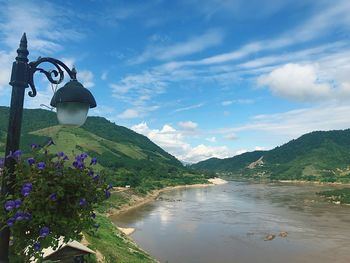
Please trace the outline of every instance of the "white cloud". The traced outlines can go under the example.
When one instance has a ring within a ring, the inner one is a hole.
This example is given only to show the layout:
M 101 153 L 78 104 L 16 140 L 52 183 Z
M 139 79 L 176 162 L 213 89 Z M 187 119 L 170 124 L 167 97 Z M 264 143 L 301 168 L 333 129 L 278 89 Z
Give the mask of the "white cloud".
M 108 75 L 108 72 L 106 71 L 102 73 L 101 76 L 101 80 L 106 80 Z
M 257 0 L 196 0 L 185 0 L 185 4 L 193 6 L 195 10 L 204 15 L 208 20 L 214 16 L 220 16 L 220 19 L 224 17 L 237 19 L 241 21 L 255 19 L 271 15 L 286 7 L 292 2 L 294 6 L 298 5 L 298 6 L 302 5 L 304 1 L 298 2 L 290 0 L 278 1 L 280 0 L 269 0 L 267 1 Z
M 236 140 L 238 138 L 236 134 L 235 133 L 231 133 L 224 136 L 224 138 L 228 140 Z
M 256 146 L 254 149 L 256 151 L 261 151 L 265 150 L 265 147 Z
M 251 104 L 255 102 L 253 99 L 239 99 L 235 100 L 230 100 L 222 101 L 221 104 L 223 106 L 228 106 L 234 104 Z
M 130 62 L 132 63 L 142 63 L 146 61 L 151 59 L 162 60 L 167 60 L 183 56 L 200 52 L 210 47 L 215 46 L 221 43 L 223 39 L 223 35 L 221 31 L 217 30 L 210 30 L 204 34 L 190 39 L 185 42 L 175 44 L 171 46 L 161 46 L 163 47 L 155 46 L 151 46 L 147 47 L 145 51 L 141 55 L 135 59 Z
M 126 109 L 126 110 L 118 115 L 118 118 L 123 119 L 130 119 L 137 118 L 141 115 L 140 114 L 137 110 L 133 109 Z
M 50 104 L 52 98 L 54 93 L 51 85 L 47 85 L 47 88 L 44 90 L 37 90 L 37 94 L 35 98 L 32 98 L 28 96 L 26 100 L 24 102 L 24 107 L 27 108 L 42 108 L 46 109 L 51 107 Z M 27 89 L 26 92 L 27 93 L 30 89 Z
M 274 70 L 267 75 L 260 76 L 257 81 L 259 86 L 268 86 L 271 91 L 275 94 L 284 97 L 292 99 L 304 101 L 309 100 L 317 100 L 328 99 L 331 94 L 331 88 L 328 83 L 322 82 L 318 79 L 316 66 L 312 65 L 287 64 Z
M 235 153 L 235 155 L 239 155 L 247 152 L 249 151 L 246 149 L 239 149 L 241 150 L 237 150 Z
M 216 141 L 216 137 L 214 136 L 212 137 L 206 138 L 206 140 L 212 143 L 215 143 Z
M 337 103 L 332 103 L 328 104 L 323 104 L 319 106 L 310 108 L 303 108 L 280 113 L 270 114 L 256 115 L 246 124 L 229 128 L 223 128 L 212 132 L 226 134 L 243 132 L 258 132 L 258 134 L 264 137 L 269 138 L 274 141 L 274 145 L 287 142 L 288 141 L 296 138 L 306 133 L 319 130 L 326 130 L 345 129 L 350 128 L 350 117 L 349 119 L 350 106 L 346 105 L 340 105 Z
M 268 74 L 260 76 L 257 80 L 258 85 L 262 86 L 266 86 L 276 95 L 290 99 L 302 101 L 325 100 L 342 100 L 350 98 L 350 91 L 349 87 L 350 83 L 350 78 L 348 77 L 349 82 L 339 82 L 342 80 L 333 79 L 337 76 L 332 76 L 327 72 L 322 72 L 320 66 L 316 64 L 298 65 L 300 64 L 286 64 L 286 65 L 276 68 Z
M 234 101 L 224 101 L 220 104 L 223 106 L 228 106 L 234 103 L 232 102 Z
M 116 83 L 110 85 L 113 93 L 113 97 L 125 102 L 129 103 L 135 106 L 145 106 L 146 102 L 150 100 L 154 97 L 164 92 L 167 86 L 167 84 L 165 80 L 165 76 L 156 72 L 147 71 L 140 74 L 125 76 L 120 82 Z
M 100 116 L 107 117 L 105 118 L 111 119 L 114 113 L 115 109 L 112 107 L 104 105 L 97 105 L 99 106 L 94 108 L 90 110 L 89 111 L 89 115 L 91 115 L 96 116 L 94 115 Z
M 220 146 L 214 147 L 201 144 L 193 147 L 185 141 L 185 136 L 181 131 L 177 130 L 169 124 L 165 124 L 161 129 L 150 129 L 146 123 L 142 122 L 132 127 L 133 130 L 146 136 L 150 139 L 155 143 L 167 151 L 171 154 L 175 156 L 180 160 L 192 163 L 200 161 L 209 158 L 214 157 L 223 158 L 228 157 L 232 155 L 230 150 L 225 146 Z
M 8 53 L 1 51 L 0 52 L 0 95 L 1 95 L 10 91 L 10 87 L 12 87 L 8 84 L 10 80 L 11 70 L 13 60 L 14 62 L 15 54 Z
M 77 77 L 81 82 L 85 88 L 90 88 L 94 87 L 95 83 L 94 82 L 94 76 L 92 72 L 87 70 L 83 70 L 78 72 Z
M 202 107 L 203 105 L 204 107 L 204 103 L 198 103 L 200 104 L 196 104 L 180 108 L 179 108 L 173 111 L 175 112 L 173 113 L 178 112 L 186 111 Z
M 212 147 L 214 146 L 208 146 L 201 144 L 192 148 L 186 153 L 182 156 L 183 160 L 194 163 L 207 159 L 215 157 L 218 158 L 226 158 L 232 156 L 231 152 L 227 146 L 218 146 Z
M 197 129 L 198 125 L 197 123 L 190 121 L 187 121 L 183 122 L 179 122 L 178 125 L 181 129 L 189 131 L 193 131 Z
M 51 4 L 47 2 L 41 2 L 39 6 L 36 2 L 23 1 L 9 1 L 2 3 L 0 14 L 3 19 L 0 24 L 0 28 L 3 41 L 11 48 L 18 46 L 20 38 L 25 31 L 32 51 L 39 51 L 45 53 L 50 53 L 62 49 L 61 45 L 57 42 L 76 40 L 82 38 L 82 34 L 72 27 L 66 27 L 66 23 L 72 24 L 70 20 L 70 13 L 60 7 L 60 6 Z
M 305 21 L 300 22 L 298 26 L 287 31 L 274 39 L 262 40 L 248 43 L 232 51 L 196 60 L 172 61 L 163 65 L 164 69 L 172 70 L 183 67 L 190 66 L 198 66 L 220 64 L 237 61 L 247 57 L 253 54 L 257 54 L 260 52 L 277 50 L 313 40 L 331 33 L 334 29 L 347 31 L 350 26 L 350 19 L 348 15 L 350 11 L 350 2 L 345 0 L 340 0 L 333 3 L 323 3 L 318 6 L 315 11 L 315 14 Z M 255 67 L 262 63 L 267 64 L 275 63 L 277 61 L 293 59 L 293 57 L 287 57 L 278 53 L 278 56 L 273 56 L 262 59 L 258 59 L 255 61 L 249 61 L 240 65 L 243 67 Z M 317 48 L 314 50 L 310 49 L 309 52 L 316 52 Z M 234 6 L 229 0 L 230 6 Z M 302 57 L 302 51 L 299 55 Z M 264 7 L 266 4 L 264 1 Z M 222 6 L 220 3 L 218 6 Z

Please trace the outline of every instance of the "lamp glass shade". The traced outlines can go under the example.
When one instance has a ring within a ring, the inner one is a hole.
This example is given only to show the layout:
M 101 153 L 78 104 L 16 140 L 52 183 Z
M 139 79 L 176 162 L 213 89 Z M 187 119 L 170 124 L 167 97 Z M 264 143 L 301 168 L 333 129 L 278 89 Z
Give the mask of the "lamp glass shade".
M 62 103 L 57 103 L 57 117 L 60 124 L 66 126 L 73 126 L 78 127 L 84 124 L 86 120 L 89 108 L 89 104 L 85 103 L 75 102 L 60 102 Z

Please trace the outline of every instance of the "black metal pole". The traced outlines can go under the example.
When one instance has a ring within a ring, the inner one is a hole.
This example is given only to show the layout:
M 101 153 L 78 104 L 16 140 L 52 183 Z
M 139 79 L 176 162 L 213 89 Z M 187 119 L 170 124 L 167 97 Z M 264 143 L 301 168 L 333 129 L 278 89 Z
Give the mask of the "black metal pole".
M 11 151 L 13 152 L 19 149 L 20 141 L 21 127 L 23 111 L 24 96 L 25 90 L 28 86 L 28 76 L 29 72 L 28 61 L 28 55 L 26 34 L 24 33 L 21 39 L 19 48 L 17 50 L 17 56 L 15 61 L 13 64 L 10 84 L 12 87 L 11 103 L 9 117 L 9 122 L 7 134 L 6 157 Z M 13 185 L 16 179 L 13 170 L 14 172 L 15 161 L 11 158 L 7 158 L 5 161 L 5 169 L 8 169 L 9 173 L 9 177 L 3 177 L 1 187 L 1 197 L 3 197 L 7 194 L 13 192 Z M 10 231 L 8 227 L 0 232 L 0 263 L 5 263 L 9 262 L 9 245 Z M 0 222 L 0 228 L 6 224 L 6 222 Z

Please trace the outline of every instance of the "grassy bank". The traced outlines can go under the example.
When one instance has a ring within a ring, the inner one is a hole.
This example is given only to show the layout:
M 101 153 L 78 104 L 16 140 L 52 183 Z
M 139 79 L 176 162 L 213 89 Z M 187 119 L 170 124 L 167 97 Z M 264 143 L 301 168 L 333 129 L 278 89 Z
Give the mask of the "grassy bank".
M 181 188 L 207 186 L 208 182 L 203 179 L 202 184 L 180 185 L 158 189 L 144 193 L 131 188 L 114 188 L 111 197 L 98 207 L 96 220 L 99 225 L 98 231 L 94 232 L 84 233 L 84 235 L 89 244 L 89 247 L 98 252 L 95 259 L 90 259 L 90 262 L 97 262 L 98 258 L 100 262 L 125 262 L 129 263 L 148 262 L 158 262 L 140 248 L 130 239 L 118 229 L 112 222 L 109 216 L 128 211 L 146 203 L 155 200 L 161 192 L 167 191 L 172 189 Z
M 334 203 L 341 204 L 350 204 L 350 188 L 345 188 L 341 189 L 338 189 L 326 191 L 319 192 L 318 195 L 322 196 Z
M 85 237 L 90 244 L 90 247 L 95 250 L 98 250 L 103 256 L 103 262 L 109 262 L 113 263 L 117 262 L 134 263 L 152 263 L 157 261 L 151 258 L 148 254 L 137 247 L 137 245 L 115 227 L 108 217 L 99 214 L 96 218 L 97 222 L 100 226 L 98 231 L 85 234 Z M 95 259 L 90 262 L 97 262 L 97 259 Z
M 97 252 L 95 258 L 91 258 L 89 262 L 108 262 L 119 263 L 158 262 L 141 249 L 129 238 L 119 230 L 117 228 L 112 222 L 108 215 L 110 210 L 119 211 L 123 208 L 133 204 L 136 199 L 140 200 L 146 196 L 137 192 L 132 189 L 124 189 L 112 192 L 111 197 L 98 207 L 96 213 L 97 211 L 96 221 L 99 226 L 98 231 L 93 231 L 85 233 L 84 234 L 90 248 Z

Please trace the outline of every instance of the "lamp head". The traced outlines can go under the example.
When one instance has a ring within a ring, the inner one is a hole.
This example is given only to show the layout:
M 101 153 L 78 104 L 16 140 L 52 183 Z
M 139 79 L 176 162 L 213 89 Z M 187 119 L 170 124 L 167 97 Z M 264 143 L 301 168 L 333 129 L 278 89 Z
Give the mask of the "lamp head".
M 82 84 L 75 79 L 73 79 L 67 83 L 61 88 L 56 91 L 51 101 L 50 105 L 57 108 L 57 117 L 60 124 L 67 126 L 80 126 L 84 124 L 86 119 L 89 108 L 93 108 L 96 107 L 96 102 L 93 96 L 89 90 L 85 88 Z

